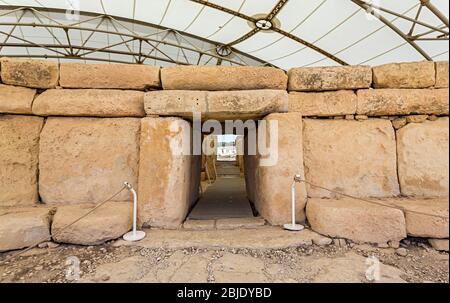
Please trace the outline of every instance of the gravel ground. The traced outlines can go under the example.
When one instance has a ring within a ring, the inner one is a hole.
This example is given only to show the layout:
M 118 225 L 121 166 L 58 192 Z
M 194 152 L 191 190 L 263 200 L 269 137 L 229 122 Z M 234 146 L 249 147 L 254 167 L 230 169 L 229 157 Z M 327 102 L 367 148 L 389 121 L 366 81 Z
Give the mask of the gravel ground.
M 87 247 L 68 245 L 60 245 L 52 248 L 46 247 L 34 249 L 4 264 L 7 253 L 0 254 L 0 282 L 24 282 L 67 283 L 73 282 L 71 278 L 74 273 L 69 271 L 75 263 L 79 263 L 79 274 L 82 282 L 169 282 L 173 281 L 194 282 L 202 281 L 209 282 L 368 282 L 352 264 L 365 261 L 367 257 L 376 256 L 395 283 L 403 280 L 409 282 L 440 282 L 449 283 L 449 260 L 448 253 L 438 252 L 430 248 L 427 243 L 418 239 L 410 239 L 403 243 L 400 251 L 393 248 L 380 248 L 369 245 L 359 245 L 353 244 L 322 246 L 309 246 L 280 250 L 217 249 L 213 250 L 188 249 L 178 250 L 154 249 L 135 247 L 113 246 L 111 242 L 104 245 Z M 198 280 L 190 275 L 194 272 L 198 273 Z M 249 269 L 245 268 L 248 263 Z

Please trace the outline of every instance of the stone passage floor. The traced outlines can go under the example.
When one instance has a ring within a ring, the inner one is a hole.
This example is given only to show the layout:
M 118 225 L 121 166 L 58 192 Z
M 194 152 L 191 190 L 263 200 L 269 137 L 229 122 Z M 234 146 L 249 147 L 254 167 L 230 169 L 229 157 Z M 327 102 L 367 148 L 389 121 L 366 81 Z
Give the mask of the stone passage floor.
M 218 162 L 217 169 L 218 178 L 214 183 L 207 188 L 205 192 L 187 218 L 193 220 L 213 220 L 229 218 L 244 218 L 253 217 L 253 213 L 246 192 L 245 183 L 244 179 L 240 177 L 240 173 L 239 169 L 234 162 Z
M 449 260 L 448 253 L 440 253 L 431 249 L 424 241 L 407 239 L 401 243 L 402 250 L 391 248 L 379 248 L 367 245 L 359 245 L 343 241 L 333 244 L 323 239 L 311 240 L 313 233 L 297 234 L 301 239 L 295 246 L 287 248 L 288 242 L 292 244 L 296 234 L 285 234 L 271 230 L 266 230 L 257 242 L 274 239 L 263 249 L 250 240 L 247 244 L 248 248 L 234 248 L 230 243 L 207 248 L 199 248 L 206 237 L 215 236 L 209 233 L 202 236 L 196 235 L 192 232 L 179 233 L 179 239 L 170 239 L 174 235 L 169 231 L 150 232 L 145 242 L 127 246 L 121 245 L 120 241 L 114 241 L 101 246 L 79 246 L 65 245 L 37 248 L 12 261 L 0 265 L 0 282 L 59 282 L 63 283 L 84 282 L 110 283 L 115 282 L 182 282 L 281 282 L 286 283 L 343 282 L 370 283 L 366 275 L 368 268 L 375 263 L 367 261 L 369 256 L 380 262 L 380 279 L 373 282 L 449 282 Z M 74 262 L 79 265 L 79 280 L 72 280 L 73 276 L 66 274 Z M 245 239 L 248 235 L 240 236 L 241 231 L 226 235 L 229 242 L 231 238 Z M 285 243 L 278 244 L 279 249 L 271 247 L 276 243 L 276 235 Z M 0 255 L 0 262 L 8 255 L 4 253 Z M 161 245 L 162 241 L 166 241 L 169 245 Z M 197 245 L 189 247 L 191 241 Z

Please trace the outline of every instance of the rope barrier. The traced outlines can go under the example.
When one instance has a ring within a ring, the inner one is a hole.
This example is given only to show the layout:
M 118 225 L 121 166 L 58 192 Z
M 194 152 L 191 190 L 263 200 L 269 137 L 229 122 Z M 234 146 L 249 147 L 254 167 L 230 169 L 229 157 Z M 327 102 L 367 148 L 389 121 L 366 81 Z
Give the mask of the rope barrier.
M 418 211 L 413 210 L 409 210 L 405 208 L 398 206 L 390 204 L 386 204 L 380 201 L 375 201 L 362 198 L 343 193 L 317 185 L 305 180 L 301 179 L 297 181 L 303 183 L 304 183 L 309 185 L 329 192 L 346 197 L 356 200 L 362 201 L 368 203 L 400 210 L 404 212 L 406 212 L 438 218 L 448 220 L 450 216 L 444 216 L 433 214 L 426 213 Z
M 117 196 L 124 190 L 126 189 L 126 185 L 124 185 L 121 189 L 109 198 L 98 204 L 92 209 L 88 211 L 88 212 L 71 223 L 58 230 L 58 231 L 50 235 L 44 239 L 39 240 L 39 241 L 23 250 L 17 253 L 7 257 L 4 261 L 0 261 L 0 265 L 2 265 L 3 264 L 36 247 L 40 244 L 49 241 L 54 237 L 62 233 L 63 231 L 77 223 L 86 217 L 105 204 L 113 199 Z

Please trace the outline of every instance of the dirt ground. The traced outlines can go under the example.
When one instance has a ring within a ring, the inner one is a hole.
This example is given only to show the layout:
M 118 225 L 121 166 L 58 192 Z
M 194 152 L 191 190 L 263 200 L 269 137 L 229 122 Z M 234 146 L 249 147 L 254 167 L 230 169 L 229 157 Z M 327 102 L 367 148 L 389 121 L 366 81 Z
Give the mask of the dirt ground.
M 324 246 L 311 245 L 294 248 L 274 250 L 242 249 L 153 249 L 134 246 L 115 246 L 114 241 L 101 246 L 89 247 L 62 245 L 52 248 L 36 248 L 6 263 L 2 262 L 9 254 L 0 254 L 0 282 L 9 282 L 18 283 L 25 282 L 64 283 L 87 282 L 212 282 L 283 282 L 288 283 L 307 282 L 354 282 L 358 283 L 385 282 L 442 282 L 449 283 L 449 253 L 438 252 L 430 248 L 426 242 L 419 240 L 408 240 L 407 244 L 402 243 L 402 247 L 406 249 L 406 253 L 399 254 L 394 248 L 379 248 L 369 245 L 346 244 L 341 247 L 336 245 Z

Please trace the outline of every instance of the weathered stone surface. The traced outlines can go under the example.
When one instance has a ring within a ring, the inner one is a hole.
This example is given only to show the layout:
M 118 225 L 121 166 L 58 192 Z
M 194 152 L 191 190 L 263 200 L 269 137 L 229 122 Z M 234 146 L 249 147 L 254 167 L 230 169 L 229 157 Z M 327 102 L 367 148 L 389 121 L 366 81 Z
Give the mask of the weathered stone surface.
M 375 88 L 428 88 L 435 85 L 435 67 L 434 62 L 426 61 L 421 62 L 403 63 L 394 63 L 373 67 L 373 84 Z
M 165 91 L 156 91 L 145 93 L 145 110 L 148 115 L 173 116 L 192 118 L 194 112 L 201 113 L 203 117 L 210 119 L 224 120 L 229 119 L 252 119 L 265 116 L 274 112 L 287 112 L 288 102 L 288 96 L 286 91 L 276 90 L 233 91 L 212 92 L 202 91 L 182 91 L 169 90 Z
M 44 89 L 53 88 L 57 86 L 59 78 L 59 67 L 57 62 L 41 60 L 20 59 L 14 58 L 0 58 L 1 68 L 1 79 L 3 83 L 13 85 Z
M 170 228 L 179 228 L 186 217 L 192 202 L 191 186 L 192 178 L 192 156 L 189 156 L 190 146 L 189 136 L 191 128 L 188 122 L 178 118 L 142 118 L 140 149 L 139 176 L 139 224 L 146 226 Z M 198 172 L 197 179 L 201 173 Z
M 207 118 L 220 120 L 231 119 L 240 119 L 242 120 L 263 117 L 272 113 L 283 113 L 288 111 L 288 95 L 286 91 L 276 90 L 258 90 L 254 91 L 217 92 L 209 92 L 207 95 L 207 103 L 208 109 Z
M 406 119 L 407 123 L 422 123 L 426 121 L 427 121 L 428 117 L 427 115 L 410 115 L 412 116 L 407 116 Z
M 39 161 L 40 176 L 39 181 L 39 189 L 42 201 L 51 204 L 84 203 L 96 203 L 104 200 L 112 195 L 122 187 L 124 180 L 136 186 L 137 182 L 139 155 L 139 140 L 140 120 L 135 118 L 100 119 L 96 118 L 48 118 L 41 135 Z M 132 200 L 132 196 L 128 191 L 124 191 L 112 201 L 123 201 Z
M 147 92 L 144 98 L 145 110 L 148 115 L 174 116 L 185 117 L 192 117 L 193 112 L 202 113 L 203 117 L 207 110 L 207 91 L 194 91 L 164 90 L 162 91 L 157 91 Z
M 36 90 L 27 88 L 5 85 L 0 84 L 0 113 L 25 114 L 31 114 L 31 110 L 33 101 L 36 94 Z
M 161 87 L 160 78 L 160 67 L 147 65 L 117 64 L 91 64 L 69 63 L 62 63 L 60 67 L 60 86 L 66 88 L 83 88 L 106 89 L 117 89 L 140 90 L 154 89 Z
M 440 251 L 444 251 L 448 252 L 449 250 L 449 239 L 429 239 L 429 242 L 432 247 L 436 250 Z
M 183 225 L 183 228 L 187 230 L 210 230 L 215 228 L 215 226 L 216 220 L 191 220 L 189 219 L 185 221 Z
M 405 214 L 407 234 L 414 237 L 435 238 L 449 238 L 449 202 L 448 198 L 441 198 L 439 199 L 391 199 L 387 200 L 387 203 L 402 209 Z
M 263 146 L 270 146 L 270 150 L 266 151 L 259 150 L 255 169 L 257 169 L 255 177 L 255 207 L 264 219 L 273 225 L 280 225 L 290 221 L 291 217 L 292 201 L 290 189 L 295 175 L 300 174 L 304 179 L 303 163 L 302 130 L 302 118 L 300 114 L 296 113 L 285 113 L 283 114 L 271 114 L 264 119 L 267 123 L 267 132 L 266 130 L 267 145 Z M 304 210 L 306 200 L 306 190 L 304 184 L 298 185 L 296 193 L 296 216 L 299 223 L 305 219 Z M 277 133 L 270 128 L 270 123 L 278 123 Z M 258 131 L 258 136 L 262 136 L 262 126 Z M 274 139 L 271 143 L 270 137 Z
M 263 218 L 257 217 L 251 217 L 249 218 L 236 218 L 218 219 L 216 222 L 216 228 L 224 230 L 229 229 L 253 228 L 255 228 L 260 227 L 265 225 L 265 221 Z
M 38 188 L 37 184 L 39 143 L 39 137 L 43 124 L 43 119 L 38 117 L 5 115 L 0 115 L 0 206 L 29 205 L 38 201 Z
M 47 207 L 29 207 L 20 209 L 10 208 L 0 208 L 0 252 L 25 248 L 32 245 L 41 240 L 44 241 L 50 239 L 50 228 L 51 208 Z
M 274 89 L 277 90 L 286 90 L 287 84 L 287 76 L 282 70 L 269 67 L 239 67 L 217 66 L 175 66 L 161 69 L 161 77 L 162 85 L 165 90 L 197 90 L 216 91 L 239 90 Z
M 106 117 L 145 117 L 144 104 L 144 93 L 135 91 L 111 90 L 85 89 L 55 89 L 46 91 L 37 97 L 33 104 L 33 113 L 37 115 L 46 116 L 83 116 Z
M 90 211 L 97 205 L 93 204 L 68 205 L 58 207 L 52 223 L 52 230 L 53 240 L 56 242 L 83 245 L 96 245 L 101 244 L 109 240 L 116 239 L 120 237 L 132 229 L 132 222 L 133 204 L 130 202 L 108 202 L 100 207 L 84 218 L 68 228 L 61 231 L 61 229 L 72 223 Z
M 309 199 L 306 207 L 307 217 L 312 229 L 317 232 L 326 236 L 344 238 L 355 241 L 375 243 L 386 243 L 389 241 L 399 241 L 407 236 L 406 231 L 405 219 L 402 211 L 388 207 L 379 206 L 347 198 L 345 199 Z
M 377 89 L 373 90 L 361 90 L 357 91 L 358 103 L 357 113 L 370 116 L 395 115 L 426 114 L 448 115 L 449 111 L 449 93 L 448 89 Z
M 393 120 L 392 119 L 392 124 L 394 128 L 395 129 L 397 130 L 403 127 L 408 123 L 406 118 L 404 117 L 400 117 L 402 118 L 397 118 Z
M 396 146 L 394 130 L 389 120 L 374 119 L 363 121 L 331 120 L 318 120 L 304 119 L 304 152 L 306 180 L 320 186 L 340 192 L 361 197 L 384 197 L 395 196 L 399 194 L 399 187 L 397 178 L 396 159 Z M 308 185 L 308 196 L 313 197 L 334 197 L 335 194 Z
M 340 66 L 338 67 L 318 67 L 296 68 L 291 69 L 288 73 L 289 78 L 288 91 L 316 91 L 339 90 L 351 89 L 370 88 L 372 81 L 372 69 L 368 66 Z
M 300 92 L 291 92 L 289 95 L 289 112 L 298 112 L 305 116 L 329 116 L 352 115 L 356 113 L 357 103 L 357 99 L 356 94 L 352 91 L 338 91 L 334 92 L 321 92 L 317 93 L 309 92 L 304 93 Z
M 441 197 L 448 197 L 449 193 L 449 122 L 448 118 L 442 118 L 436 121 L 426 121 L 420 124 L 412 123 L 402 128 L 397 132 L 398 166 L 398 172 L 401 190 L 403 195 L 410 196 Z
M 436 72 L 436 82 L 435 87 L 438 88 L 448 88 L 449 86 L 449 62 L 447 61 L 438 61 L 440 62 L 435 62 Z

